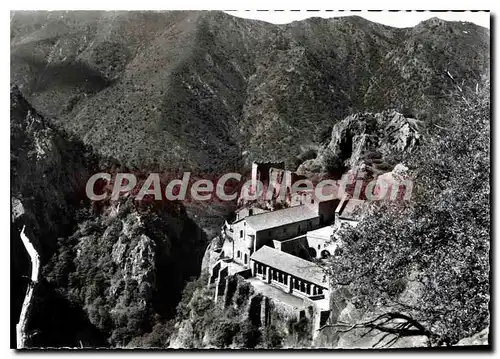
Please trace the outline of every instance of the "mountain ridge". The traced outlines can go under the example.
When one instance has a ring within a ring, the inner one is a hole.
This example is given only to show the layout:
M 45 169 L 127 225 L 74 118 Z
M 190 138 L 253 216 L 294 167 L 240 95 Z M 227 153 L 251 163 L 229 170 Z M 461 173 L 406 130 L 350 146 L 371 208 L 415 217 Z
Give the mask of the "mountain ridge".
M 55 13 L 36 13 L 37 22 L 14 17 L 11 43 L 12 79 L 35 106 L 104 155 L 113 155 L 130 167 L 169 170 L 179 167 L 192 170 L 215 172 L 240 169 L 253 160 L 283 160 L 291 165 L 291 159 L 300 154 L 302 146 L 317 142 L 324 128 L 353 113 L 364 111 L 380 112 L 390 107 L 420 117 L 442 113 L 449 103 L 448 95 L 455 85 L 446 75 L 446 70 L 455 75 L 465 90 L 472 88 L 489 67 L 489 53 L 483 50 L 489 46 L 489 31 L 469 23 L 447 23 L 434 17 L 412 28 L 393 28 L 356 17 L 333 19 L 312 18 L 288 24 L 279 25 L 239 18 L 220 12 L 129 12 Z M 28 60 L 26 53 L 35 54 Z M 37 80 L 28 82 L 29 75 Z M 81 70 L 87 77 L 81 80 Z

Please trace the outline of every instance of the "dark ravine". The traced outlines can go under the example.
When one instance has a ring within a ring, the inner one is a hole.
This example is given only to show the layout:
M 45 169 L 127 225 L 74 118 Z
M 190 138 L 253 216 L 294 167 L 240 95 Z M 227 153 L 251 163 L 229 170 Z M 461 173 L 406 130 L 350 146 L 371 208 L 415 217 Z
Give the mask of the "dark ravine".
M 86 181 L 90 174 L 108 163 L 109 159 L 100 158 L 80 142 L 48 122 L 27 103 L 15 86 L 11 90 L 12 187 L 11 276 L 13 299 L 11 315 L 12 347 L 16 347 L 15 325 L 18 321 L 22 303 L 25 295 L 30 263 L 20 237 L 21 229 L 25 227 L 27 235 L 40 255 L 41 274 L 33 293 L 34 301 L 26 321 L 26 346 L 44 347 L 51 346 L 124 346 L 135 336 L 140 336 L 158 320 L 172 317 L 185 281 L 199 274 L 204 249 L 206 245 L 205 234 L 188 216 L 181 203 L 137 206 L 129 200 L 96 207 L 83 196 Z M 128 331 L 115 332 L 122 327 L 122 322 L 132 321 L 132 314 L 140 318 Z M 116 314 L 103 317 L 108 311 Z
M 13 304 L 11 308 L 11 328 L 14 328 L 18 318 L 27 282 L 22 276 L 29 273 L 29 259 L 19 236 L 23 227 L 40 256 L 42 267 L 56 248 L 57 238 L 69 235 L 75 223 L 74 218 L 75 212 L 81 201 L 86 178 L 96 165 L 96 161 L 79 141 L 54 128 L 27 103 L 16 87 L 11 87 L 11 94 L 11 204 L 13 212 L 11 226 L 11 287 L 13 295 Z M 15 344 L 15 335 L 12 336 Z

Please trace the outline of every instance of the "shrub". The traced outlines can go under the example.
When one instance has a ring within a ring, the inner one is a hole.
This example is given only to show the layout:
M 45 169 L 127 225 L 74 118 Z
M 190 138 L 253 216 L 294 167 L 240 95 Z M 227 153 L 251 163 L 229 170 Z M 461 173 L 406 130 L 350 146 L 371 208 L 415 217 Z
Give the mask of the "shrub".
M 237 323 L 229 319 L 224 320 L 216 323 L 210 328 L 211 338 L 211 344 L 216 346 L 219 348 L 223 348 L 227 347 L 231 345 L 233 341 L 233 339 L 239 331 L 241 326 Z
M 431 132 L 411 165 L 415 170 L 413 198 L 409 201 L 385 203 L 356 227 L 345 231 L 343 238 L 343 254 L 330 262 L 331 280 L 340 285 L 348 285 L 353 295 L 352 300 L 357 307 L 372 310 L 389 310 L 409 316 L 423 328 L 420 333 L 428 336 L 432 345 L 452 345 L 461 339 L 484 329 L 489 323 L 489 303 L 490 179 L 490 113 L 488 84 L 479 96 L 450 111 L 445 121 Z M 403 292 L 405 281 L 411 281 L 420 288 L 418 297 L 410 303 L 400 303 L 399 293 Z
M 240 331 L 236 335 L 234 339 L 234 343 L 236 347 L 241 348 L 255 348 L 259 342 L 261 338 L 261 334 L 258 327 L 247 322 L 240 325 Z
M 273 325 L 270 326 L 265 328 L 262 334 L 262 346 L 265 348 L 270 349 L 274 349 L 281 348 L 282 346 L 283 341 L 284 337 L 280 331 Z

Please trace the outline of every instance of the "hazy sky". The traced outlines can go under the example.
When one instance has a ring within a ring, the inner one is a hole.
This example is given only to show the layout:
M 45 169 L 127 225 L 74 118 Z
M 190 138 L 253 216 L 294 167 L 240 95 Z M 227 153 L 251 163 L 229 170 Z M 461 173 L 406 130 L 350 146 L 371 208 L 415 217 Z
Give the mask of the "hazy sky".
M 486 12 L 391 12 L 369 12 L 365 11 L 357 12 L 327 12 L 323 11 L 315 12 L 307 12 L 303 11 L 297 12 L 285 11 L 281 12 L 271 11 L 262 12 L 254 11 L 231 11 L 229 13 L 235 16 L 261 20 L 273 23 L 281 24 L 312 17 L 319 17 L 328 18 L 341 16 L 358 15 L 372 21 L 396 27 L 412 27 L 420 22 L 432 17 L 436 17 L 450 21 L 461 21 L 472 22 L 490 29 L 490 13 Z

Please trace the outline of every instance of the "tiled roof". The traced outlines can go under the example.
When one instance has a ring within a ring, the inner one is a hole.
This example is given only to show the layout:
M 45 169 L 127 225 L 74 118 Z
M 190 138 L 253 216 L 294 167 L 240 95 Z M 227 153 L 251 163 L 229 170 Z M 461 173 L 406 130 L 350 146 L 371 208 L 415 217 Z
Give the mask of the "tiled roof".
M 299 206 L 295 206 L 288 208 L 259 214 L 245 218 L 250 227 L 257 231 L 273 228 L 319 217 L 318 214 L 306 205 L 301 205 Z
M 317 264 L 305 260 L 285 252 L 277 250 L 268 246 L 263 246 L 251 256 L 251 259 L 291 275 L 322 287 L 327 288 L 328 286 L 326 277 L 321 268 Z
M 356 220 L 354 219 L 359 219 L 360 215 L 363 211 L 366 205 L 366 201 L 357 199 L 348 198 L 344 198 L 339 204 L 336 209 L 336 213 L 338 213 L 340 218 L 349 219 Z
M 253 213 L 258 214 L 263 213 L 271 211 L 267 209 L 263 209 L 258 207 L 243 207 L 238 209 L 237 210 L 236 208 L 235 213 L 239 213 L 243 211 L 248 211 L 253 210 Z

